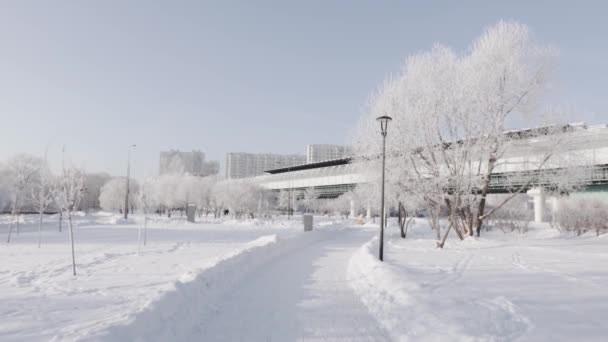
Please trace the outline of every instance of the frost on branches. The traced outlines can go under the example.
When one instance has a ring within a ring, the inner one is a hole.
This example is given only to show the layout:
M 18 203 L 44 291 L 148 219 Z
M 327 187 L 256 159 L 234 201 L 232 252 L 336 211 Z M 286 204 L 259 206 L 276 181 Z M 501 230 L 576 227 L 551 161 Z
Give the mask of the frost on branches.
M 66 217 L 68 221 L 69 234 L 71 246 L 73 275 L 76 275 L 76 270 L 74 246 L 74 237 L 72 219 L 73 213 L 79 208 L 81 200 L 83 196 L 84 184 L 84 172 L 76 167 L 66 167 L 65 164 L 62 168 L 61 174 L 56 179 L 52 188 L 52 194 L 55 202 L 59 209 Z
M 17 220 L 17 232 L 19 232 L 19 218 L 21 209 L 27 200 L 31 185 L 39 175 L 40 170 L 43 168 L 44 164 L 43 160 L 37 157 L 21 154 L 10 159 L 7 163 L 7 168 L 3 173 L 8 180 L 7 185 L 9 195 L 10 193 L 11 209 L 11 221 L 8 228 L 7 243 L 10 243 L 15 217 Z
M 370 101 L 368 112 L 362 116 L 355 134 L 355 147 L 367 173 L 378 178 L 379 171 L 378 156 L 381 151 L 381 139 L 375 118 L 384 115 L 392 116 L 393 120 L 388 127 L 387 145 L 387 185 L 394 190 L 389 202 L 411 201 L 423 203 L 440 248 L 452 229 L 461 240 L 465 235 L 479 234 L 486 218 L 518 194 L 524 192 L 537 178 L 535 171 L 548 169 L 565 147 L 569 130 L 567 125 L 558 124 L 556 115 L 542 112 L 537 105 L 547 87 L 556 56 L 555 50 L 535 42 L 526 26 L 518 23 L 501 21 L 489 29 L 472 44 L 468 52 L 459 55 L 446 46 L 436 45 L 429 51 L 408 57 L 399 73 L 387 79 Z M 504 176 L 503 182 L 511 194 L 490 211 L 485 206 L 493 174 L 511 170 L 526 170 L 531 172 Z M 518 120 L 540 128 L 508 132 L 508 124 Z M 516 149 L 527 149 L 525 160 L 513 158 L 508 154 Z M 552 190 L 565 192 L 561 185 L 574 186 L 572 182 L 553 181 Z M 440 220 L 440 216 L 446 216 L 448 220 Z

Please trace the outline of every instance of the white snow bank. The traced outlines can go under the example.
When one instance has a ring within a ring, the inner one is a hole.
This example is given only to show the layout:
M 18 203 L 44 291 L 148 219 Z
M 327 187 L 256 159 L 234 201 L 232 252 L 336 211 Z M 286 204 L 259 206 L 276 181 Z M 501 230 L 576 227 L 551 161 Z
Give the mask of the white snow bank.
M 471 302 L 434 295 L 432 286 L 445 284 L 451 281 L 449 272 L 438 284 L 419 284 L 409 279 L 408 274 L 389 262 L 379 262 L 377 256 L 379 239 L 375 238 L 363 246 L 353 255 L 348 268 L 348 277 L 351 286 L 368 308 L 392 335 L 394 339 L 399 341 L 414 340 L 448 341 L 459 340 L 479 341 L 496 340 L 510 341 L 524 335 L 531 327 L 529 320 L 520 314 L 516 306 L 504 297 L 484 298 Z M 442 257 L 437 255 L 429 248 L 429 258 Z M 460 288 L 454 287 L 453 292 L 459 292 Z
M 608 330 L 603 318 L 608 315 L 608 267 L 607 239 L 600 237 L 588 236 L 573 238 L 563 238 L 552 230 L 536 228 L 527 234 L 504 234 L 500 232 L 484 233 L 485 238 L 449 239 L 444 249 L 434 248 L 435 240 L 425 224 L 416 224 L 410 237 L 401 240 L 396 231 L 385 235 L 384 262 L 378 261 L 378 240 L 374 239 L 363 246 L 351 258 L 348 269 L 349 283 L 375 317 L 389 330 L 395 340 L 468 341 L 565 340 L 605 341 Z

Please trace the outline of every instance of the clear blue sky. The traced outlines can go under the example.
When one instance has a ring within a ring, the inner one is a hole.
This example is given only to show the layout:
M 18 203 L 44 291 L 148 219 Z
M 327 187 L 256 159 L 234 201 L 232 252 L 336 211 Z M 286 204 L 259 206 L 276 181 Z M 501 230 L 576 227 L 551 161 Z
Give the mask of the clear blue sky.
M 608 8 L 603 1 L 230 1 L 8 1 L 0 1 L 0 161 L 20 151 L 42 155 L 47 144 L 51 146 L 51 162 L 56 162 L 63 144 L 74 162 L 90 171 L 106 171 L 116 175 L 124 173 L 127 145 L 137 143 L 133 159 L 133 174 L 138 177 L 157 174 L 158 151 L 171 148 L 204 150 L 208 158 L 223 161 L 226 151 L 293 153 L 304 153 L 306 143 L 347 143 L 353 126 L 362 111 L 369 94 L 388 73 L 397 71 L 404 57 L 440 42 L 462 51 L 486 27 L 501 19 L 513 19 L 529 25 L 538 39 L 561 50 L 557 85 L 552 96 L 556 104 L 570 104 L 582 112 L 580 119 L 592 123 L 608 122 L 606 83 L 608 79 Z

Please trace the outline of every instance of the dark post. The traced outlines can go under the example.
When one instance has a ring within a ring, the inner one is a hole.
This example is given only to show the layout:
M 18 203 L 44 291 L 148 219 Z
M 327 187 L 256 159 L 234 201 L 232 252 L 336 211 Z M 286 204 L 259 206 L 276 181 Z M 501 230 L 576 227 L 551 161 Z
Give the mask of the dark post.
M 379 260 L 383 261 L 383 243 L 385 223 L 385 204 L 384 200 L 385 194 L 385 150 L 386 142 L 387 128 L 388 122 L 392 120 L 389 116 L 382 116 L 377 118 L 381 125 L 381 134 L 383 138 L 382 151 L 382 165 L 381 188 L 381 194 L 380 217 L 380 230 L 379 253 Z

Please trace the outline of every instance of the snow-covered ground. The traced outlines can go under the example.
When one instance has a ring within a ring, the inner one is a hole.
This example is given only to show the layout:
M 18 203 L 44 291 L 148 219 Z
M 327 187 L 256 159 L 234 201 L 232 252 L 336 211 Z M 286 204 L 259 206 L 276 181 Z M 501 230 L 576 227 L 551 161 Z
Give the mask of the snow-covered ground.
M 72 276 L 71 262 L 67 226 L 64 221 L 63 233 L 57 231 L 57 217 L 45 217 L 41 248 L 37 247 L 36 216 L 25 216 L 19 236 L 14 230 L 13 241 L 9 244 L 3 243 L 0 249 L 0 341 L 69 340 L 92 336 L 115 324 L 121 324 L 182 283 L 187 283 L 204 270 L 238 253 L 272 242 L 276 234 L 284 238 L 296 235 L 296 222 L 234 222 L 190 224 L 181 219 L 154 218 L 149 224 L 147 245 L 137 254 L 138 217 L 125 224 L 115 215 L 101 213 L 77 218 L 75 231 L 77 276 Z M 6 230 L 8 217 L 3 215 L 0 227 Z
M 424 340 L 447 341 L 455 340 L 504 341 L 520 340 L 527 341 L 606 341 L 608 330 L 606 319 L 608 312 L 608 236 L 596 237 L 592 234 L 581 237 L 562 236 L 547 226 L 537 226 L 525 235 L 494 232 L 483 234 L 482 239 L 469 238 L 461 242 L 451 238 L 443 250 L 436 249 L 427 225 L 420 221 L 408 239 L 401 239 L 396 232 L 389 235 L 385 248 L 385 263 L 377 262 L 378 240 L 374 239 L 359 249 L 350 261 L 349 270 L 351 285 L 371 311 L 391 334 L 394 340 Z
M 471 238 L 461 242 L 451 237 L 443 250 L 437 250 L 427 224 L 419 219 L 406 240 L 399 239 L 394 223 L 388 228 L 384 263 L 377 262 L 377 225 L 357 226 L 354 221 L 316 217 L 315 231 L 304 233 L 300 220 L 208 221 L 190 225 L 179 218 L 153 218 L 149 226 L 147 245 L 137 252 L 137 237 L 141 216 L 124 223 L 117 215 L 99 213 L 76 218 L 76 255 L 78 276 L 72 276 L 67 230 L 56 232 L 56 217 L 46 217 L 41 249 L 37 247 L 35 216 L 26 216 L 20 234 L 0 248 L 0 341 L 68 340 L 125 341 L 291 341 L 295 340 L 346 341 L 432 340 L 441 341 L 581 340 L 602 342 L 608 334 L 604 318 L 608 315 L 608 236 L 563 237 L 550 228 L 536 226 L 524 235 L 489 232 L 479 239 Z M 0 217 L 0 228 L 6 228 L 6 217 Z

